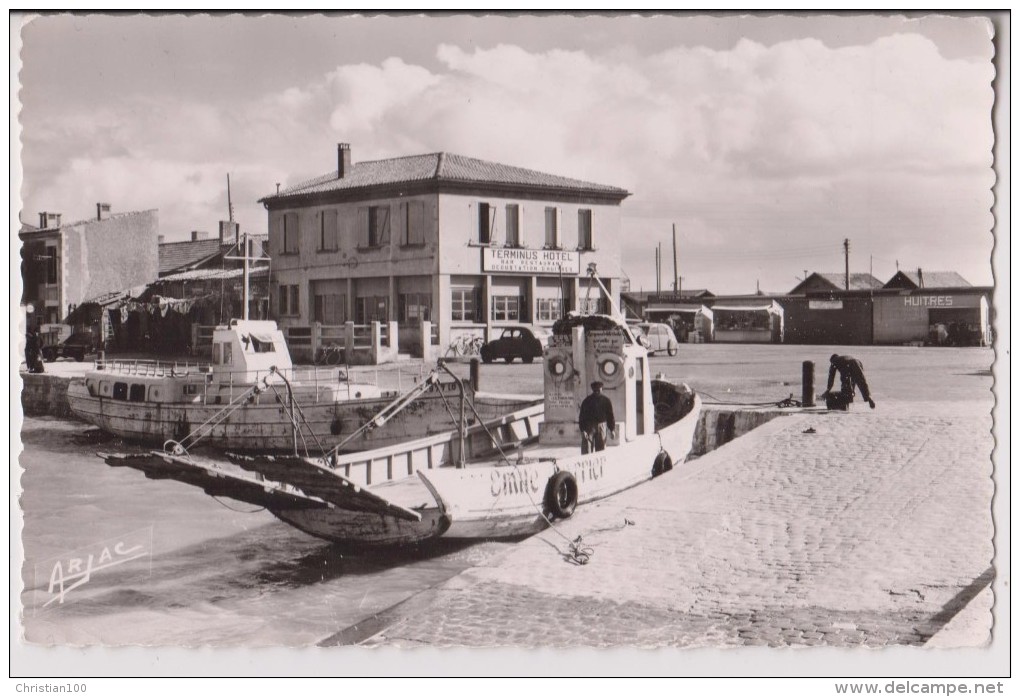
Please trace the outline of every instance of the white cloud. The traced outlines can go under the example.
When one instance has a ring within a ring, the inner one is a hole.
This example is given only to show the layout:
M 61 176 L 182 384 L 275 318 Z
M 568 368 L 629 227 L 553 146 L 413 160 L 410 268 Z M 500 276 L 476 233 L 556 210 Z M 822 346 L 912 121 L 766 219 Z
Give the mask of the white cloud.
M 625 227 L 648 239 L 646 248 L 629 250 L 623 262 L 631 276 L 654 284 L 653 246 L 670 235 L 670 221 L 682 223 L 685 259 L 710 287 L 728 290 L 727 279 L 766 274 L 782 291 L 819 246 L 834 245 L 832 260 L 822 255 L 809 265 L 818 271 L 839 268 L 838 244 L 845 235 L 854 238 L 856 250 L 908 251 L 882 235 L 926 236 L 939 244 L 915 255 L 947 269 L 964 260 L 963 274 L 983 283 L 990 240 L 991 64 L 943 58 L 930 40 L 916 34 L 887 36 L 867 45 L 833 49 L 814 39 L 786 41 L 768 47 L 743 39 L 731 49 L 675 48 L 651 55 L 621 50 L 601 55 L 565 50 L 531 52 L 513 44 L 484 49 L 442 44 L 436 50 L 437 66 L 430 69 L 395 56 L 374 64 L 349 64 L 253 102 L 216 105 L 171 98 L 126 98 L 95 113 L 53 113 L 26 127 L 26 189 L 30 209 L 89 207 L 110 198 L 138 208 L 159 207 L 164 230 L 173 236 L 194 228 L 212 227 L 225 209 L 225 173 L 235 172 L 235 203 L 249 229 L 264 229 L 265 213 L 254 200 L 285 184 L 329 170 L 335 163 L 334 142 L 351 142 L 355 161 L 443 150 L 624 187 L 635 193 L 624 205 Z M 792 253 L 765 259 L 735 259 L 728 265 L 710 256 L 720 249 L 763 250 L 779 241 Z

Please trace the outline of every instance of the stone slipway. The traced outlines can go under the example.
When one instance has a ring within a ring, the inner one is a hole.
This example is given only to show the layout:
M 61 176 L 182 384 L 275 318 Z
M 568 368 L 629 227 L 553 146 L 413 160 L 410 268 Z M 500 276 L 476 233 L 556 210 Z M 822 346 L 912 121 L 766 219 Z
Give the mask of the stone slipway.
M 656 480 L 575 512 L 574 517 L 516 546 L 513 550 L 377 617 L 361 628 L 351 628 L 324 642 L 390 646 L 571 647 L 885 646 L 934 644 L 979 646 L 989 638 L 993 549 L 990 408 L 987 402 L 883 404 L 877 409 L 840 413 L 808 412 L 776 418 L 752 432 Z M 593 552 L 589 563 L 579 566 L 566 561 L 571 539 Z M 965 617 L 966 632 L 954 638 L 945 633 Z

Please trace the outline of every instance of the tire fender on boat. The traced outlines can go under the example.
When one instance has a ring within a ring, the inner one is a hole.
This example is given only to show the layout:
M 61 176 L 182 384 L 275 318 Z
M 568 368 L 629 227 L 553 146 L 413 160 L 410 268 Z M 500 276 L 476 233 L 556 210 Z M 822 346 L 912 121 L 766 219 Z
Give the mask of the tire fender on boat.
M 576 479 L 569 471 L 559 471 L 549 479 L 545 493 L 545 504 L 547 512 L 554 518 L 570 518 L 577 504 L 578 498 L 578 489 Z
M 670 471 L 673 467 L 673 463 L 668 453 L 664 451 L 660 451 L 656 457 L 652 469 L 652 474 L 653 478 Z

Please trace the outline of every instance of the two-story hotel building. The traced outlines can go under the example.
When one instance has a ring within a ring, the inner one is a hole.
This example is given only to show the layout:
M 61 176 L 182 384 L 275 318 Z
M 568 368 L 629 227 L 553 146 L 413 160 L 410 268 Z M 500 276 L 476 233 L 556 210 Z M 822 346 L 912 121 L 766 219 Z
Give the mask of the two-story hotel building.
M 601 302 L 597 287 L 589 291 L 586 269 L 592 261 L 617 303 L 620 290 L 620 204 L 630 193 L 623 189 L 446 153 L 438 153 L 353 163 L 349 145 L 339 144 L 337 170 L 260 199 L 268 211 L 269 249 L 272 259 L 274 311 L 281 326 L 335 325 L 347 322 L 398 321 L 402 349 L 415 351 L 422 339 L 416 332 L 424 319 L 437 325 L 441 347 L 465 333 L 488 338 L 499 327 L 515 324 L 550 325 L 567 311 Z

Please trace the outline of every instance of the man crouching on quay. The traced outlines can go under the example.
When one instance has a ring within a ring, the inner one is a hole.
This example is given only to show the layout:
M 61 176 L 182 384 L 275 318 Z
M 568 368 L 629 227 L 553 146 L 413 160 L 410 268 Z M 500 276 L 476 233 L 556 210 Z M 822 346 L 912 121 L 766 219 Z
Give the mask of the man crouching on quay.
M 585 398 L 580 406 L 579 425 L 582 435 L 582 454 L 601 451 L 605 449 L 607 436 L 614 437 L 616 427 L 612 403 L 610 399 L 602 393 L 603 383 L 595 380 L 591 385 L 592 393 Z
M 855 388 L 860 390 L 862 397 L 867 401 L 871 408 L 875 409 L 875 402 L 871 396 L 861 361 L 851 356 L 841 356 L 833 353 L 830 359 L 830 366 L 826 392 L 822 395 L 826 400 L 826 407 L 831 410 L 849 410 L 850 404 L 854 401 Z M 841 389 L 836 394 L 832 392 L 836 371 L 840 374 Z

